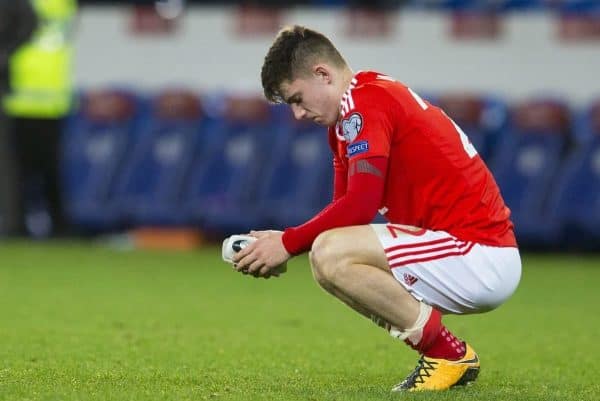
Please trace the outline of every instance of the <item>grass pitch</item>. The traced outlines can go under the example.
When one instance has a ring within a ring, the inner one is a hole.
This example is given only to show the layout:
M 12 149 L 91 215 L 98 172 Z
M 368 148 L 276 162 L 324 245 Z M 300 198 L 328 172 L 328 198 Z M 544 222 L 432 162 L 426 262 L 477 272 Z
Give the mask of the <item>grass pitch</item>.
M 221 261 L 217 247 L 186 253 L 162 252 L 119 252 L 82 243 L 48 243 L 0 242 L 0 400 L 352 400 L 596 400 L 600 398 L 598 333 L 600 328 L 600 257 L 525 255 L 522 284 L 509 302 L 497 310 L 483 315 L 444 318 L 447 325 L 459 336 L 471 342 L 483 362 L 480 377 L 471 387 L 432 394 L 391 394 L 388 389 L 412 370 L 418 355 L 328 295 L 313 282 L 306 257 L 294 258 L 287 273 L 279 279 L 259 280 L 235 273 Z

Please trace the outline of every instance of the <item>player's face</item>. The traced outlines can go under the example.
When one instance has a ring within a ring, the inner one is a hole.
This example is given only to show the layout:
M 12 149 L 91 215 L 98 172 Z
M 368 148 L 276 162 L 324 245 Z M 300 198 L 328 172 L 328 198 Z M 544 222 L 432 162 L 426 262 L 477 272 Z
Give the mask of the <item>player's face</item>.
M 339 115 L 339 98 L 336 97 L 335 89 L 328 77 L 318 73 L 314 73 L 307 77 L 298 78 L 291 82 L 287 81 L 282 84 L 282 93 L 285 102 L 289 104 L 296 119 L 306 119 L 311 120 L 321 125 L 330 126 L 335 124 Z

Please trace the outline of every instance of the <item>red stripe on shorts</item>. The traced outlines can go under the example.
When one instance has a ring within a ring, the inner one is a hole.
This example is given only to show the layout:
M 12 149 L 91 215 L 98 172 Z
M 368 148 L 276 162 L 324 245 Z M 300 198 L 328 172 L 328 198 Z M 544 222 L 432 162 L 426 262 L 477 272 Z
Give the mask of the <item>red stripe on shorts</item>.
M 387 248 L 384 249 L 384 250 L 386 254 L 396 250 L 403 249 L 421 247 L 438 244 L 450 241 L 454 241 L 454 238 L 450 237 L 446 238 L 445 238 L 424 242 L 419 242 L 410 244 L 406 244 L 398 245 Z
M 388 261 L 390 261 L 408 256 L 417 255 L 452 249 L 456 249 L 456 248 L 460 249 L 465 247 L 468 245 L 466 242 L 458 241 L 459 243 L 437 247 L 432 247 L 416 251 L 405 252 L 393 255 L 388 254 Z
M 435 260 L 444 258 L 452 256 L 459 256 L 466 255 L 473 247 L 476 244 L 470 241 L 465 249 L 452 252 L 448 252 L 432 256 L 419 258 L 415 258 L 392 264 L 390 264 L 390 268 L 396 268 L 410 264 Z

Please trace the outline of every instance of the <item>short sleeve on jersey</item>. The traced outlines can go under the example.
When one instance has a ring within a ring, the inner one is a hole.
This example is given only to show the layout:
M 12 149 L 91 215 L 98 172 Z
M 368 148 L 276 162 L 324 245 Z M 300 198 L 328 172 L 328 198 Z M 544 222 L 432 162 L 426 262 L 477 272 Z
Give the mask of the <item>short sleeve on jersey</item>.
M 354 100 L 356 104 L 355 108 L 347 112 L 340 122 L 340 127 L 343 135 L 346 141 L 346 154 L 349 160 L 355 160 L 379 156 L 388 157 L 390 149 L 392 134 L 393 131 L 390 116 L 390 112 L 388 107 L 381 98 L 376 96 L 378 91 L 367 87 L 356 89 L 353 94 Z

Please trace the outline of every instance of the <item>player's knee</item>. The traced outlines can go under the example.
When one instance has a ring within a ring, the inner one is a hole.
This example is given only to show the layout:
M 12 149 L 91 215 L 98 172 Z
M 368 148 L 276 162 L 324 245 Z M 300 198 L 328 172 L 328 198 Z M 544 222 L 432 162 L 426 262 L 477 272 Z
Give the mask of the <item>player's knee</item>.
M 317 237 L 313 243 L 311 251 L 309 255 L 310 262 L 315 280 L 322 286 L 326 288 L 330 287 L 335 283 L 336 277 L 339 274 L 343 264 L 344 255 L 337 243 L 333 229 L 322 233 Z

